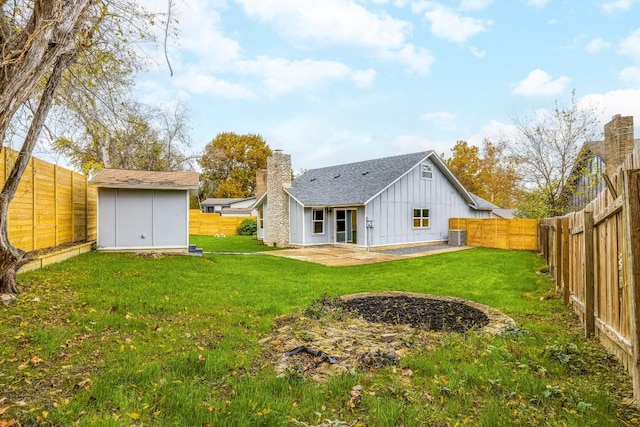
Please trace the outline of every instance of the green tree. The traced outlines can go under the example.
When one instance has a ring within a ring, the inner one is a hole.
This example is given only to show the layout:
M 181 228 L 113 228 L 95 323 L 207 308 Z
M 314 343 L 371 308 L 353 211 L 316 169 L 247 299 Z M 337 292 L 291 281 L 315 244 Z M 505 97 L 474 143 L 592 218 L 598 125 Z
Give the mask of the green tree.
M 564 214 L 565 204 L 563 197 L 563 190 L 578 159 L 585 143 L 599 139 L 601 132 L 596 107 L 579 104 L 573 91 L 570 104 L 563 105 L 556 101 L 552 111 L 537 111 L 533 117 L 515 118 L 514 122 L 516 130 L 507 142 L 508 148 L 516 162 L 523 179 L 523 189 L 529 196 L 524 200 L 529 206 L 536 201 L 544 205 L 534 209 L 530 206 L 521 208 L 522 213 L 528 212 L 532 215 L 558 216 Z
M 476 146 L 470 145 L 465 141 L 458 141 L 452 149 L 453 155 L 445 160 L 448 167 L 467 190 L 499 206 L 507 208 L 513 207 L 517 202 L 519 194 L 517 190 L 519 179 L 516 168 L 511 159 L 505 153 L 505 143 L 496 144 L 485 138 L 481 149 Z
M 247 197 L 255 194 L 256 180 L 256 174 L 261 169 L 266 168 L 267 160 L 272 152 L 264 139 L 259 135 L 255 134 L 239 135 L 229 132 L 225 132 L 217 135 L 205 148 L 205 152 L 199 160 L 202 171 L 202 177 L 205 184 L 205 197 Z

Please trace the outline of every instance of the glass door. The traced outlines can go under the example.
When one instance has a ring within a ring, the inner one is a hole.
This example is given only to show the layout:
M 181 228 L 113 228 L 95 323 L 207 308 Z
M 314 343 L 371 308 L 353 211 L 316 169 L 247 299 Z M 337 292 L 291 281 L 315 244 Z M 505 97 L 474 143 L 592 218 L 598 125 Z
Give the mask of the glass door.
M 357 243 L 357 211 L 353 209 L 336 209 L 336 243 Z

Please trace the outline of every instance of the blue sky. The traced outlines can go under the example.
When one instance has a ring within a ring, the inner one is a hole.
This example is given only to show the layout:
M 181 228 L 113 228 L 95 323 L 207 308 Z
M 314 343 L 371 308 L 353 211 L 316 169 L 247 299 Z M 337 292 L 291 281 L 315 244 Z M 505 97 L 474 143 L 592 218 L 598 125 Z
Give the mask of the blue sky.
M 538 109 L 552 109 L 555 100 L 568 103 L 573 89 L 579 101 L 597 107 L 603 124 L 614 114 L 635 115 L 637 137 L 640 133 L 640 0 L 493 0 L 429 1 L 415 0 L 175 0 L 180 34 L 168 50 L 174 74 L 171 78 L 160 51 L 152 68 L 139 78 L 137 94 L 145 102 L 169 106 L 179 102 L 187 106 L 191 117 L 193 149 L 196 154 L 221 131 L 262 134 L 271 148 L 291 154 L 295 171 L 431 149 L 448 156 L 457 139 L 480 145 L 485 137 L 496 141 L 510 130 L 514 117 L 533 116 Z M 164 4 L 148 0 L 151 9 L 161 10 Z

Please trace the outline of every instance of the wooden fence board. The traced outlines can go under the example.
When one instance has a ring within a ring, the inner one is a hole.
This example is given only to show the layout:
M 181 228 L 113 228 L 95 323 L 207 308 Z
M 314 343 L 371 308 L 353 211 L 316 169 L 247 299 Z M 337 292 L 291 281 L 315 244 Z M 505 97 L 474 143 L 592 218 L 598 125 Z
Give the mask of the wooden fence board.
M 236 230 L 243 220 L 248 219 L 256 220 L 256 218 L 246 216 L 242 217 L 228 216 L 222 216 L 217 213 L 203 213 L 196 209 L 191 209 L 189 213 L 189 226 L 190 234 L 199 235 L 214 235 L 218 234 L 231 235 L 236 235 L 237 231 Z
M 640 164 L 640 146 L 636 146 L 622 166 L 610 174 L 611 187 L 604 190 L 580 212 L 557 218 L 541 219 L 539 227 L 539 249 L 553 274 L 560 295 L 569 295 L 569 302 L 585 327 L 585 335 L 595 335 L 606 349 L 617 357 L 634 378 L 634 398 L 640 403 L 640 277 L 640 220 L 640 170 L 636 170 Z M 564 263 L 561 254 L 568 242 L 568 259 Z M 566 233 L 560 224 L 567 221 L 570 232 Z
M 506 249 L 529 250 L 534 250 L 538 249 L 538 220 L 526 219 L 470 218 L 449 218 L 449 230 L 465 230 L 467 238 L 467 245 Z
M 97 189 L 88 186 L 85 176 L 33 157 L 29 163 L 9 208 L 8 221 L 8 232 L 10 241 L 17 247 L 26 251 L 38 250 L 76 241 L 90 241 L 96 239 L 96 207 Z M 3 184 L 17 157 L 17 152 L 4 147 L 0 153 L 0 179 Z

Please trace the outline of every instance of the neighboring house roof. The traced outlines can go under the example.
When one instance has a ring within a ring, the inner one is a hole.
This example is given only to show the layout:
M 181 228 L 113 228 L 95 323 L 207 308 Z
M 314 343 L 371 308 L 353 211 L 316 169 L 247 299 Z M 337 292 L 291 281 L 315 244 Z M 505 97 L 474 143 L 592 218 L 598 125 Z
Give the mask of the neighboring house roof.
M 233 204 L 250 200 L 254 200 L 256 197 L 247 197 L 245 198 L 207 198 L 200 203 L 205 206 L 229 206 Z
M 199 174 L 196 172 L 172 172 L 144 171 L 117 169 L 102 169 L 88 182 L 96 187 L 115 188 L 156 189 L 177 189 L 186 190 L 199 188 Z
M 500 208 L 496 209 L 493 209 L 491 213 L 497 217 L 504 219 L 510 219 L 514 218 L 514 214 L 516 210 L 517 209 L 505 209 Z
M 470 193 L 475 202 L 475 203 L 480 209 L 481 210 L 490 210 L 495 211 L 496 209 L 500 209 L 500 207 L 476 195 L 477 194 Z
M 491 210 L 492 208 L 477 200 L 464 188 L 433 150 L 372 160 L 309 170 L 294 180 L 290 188 L 283 188 L 286 192 L 303 206 L 345 206 L 364 205 L 425 160 L 430 159 L 460 193 L 465 200 L 475 209 L 484 210 Z M 257 201 L 256 206 L 262 202 L 264 196 Z
M 253 210 L 252 208 L 225 208 L 220 211 L 221 215 L 231 216 L 250 216 Z

